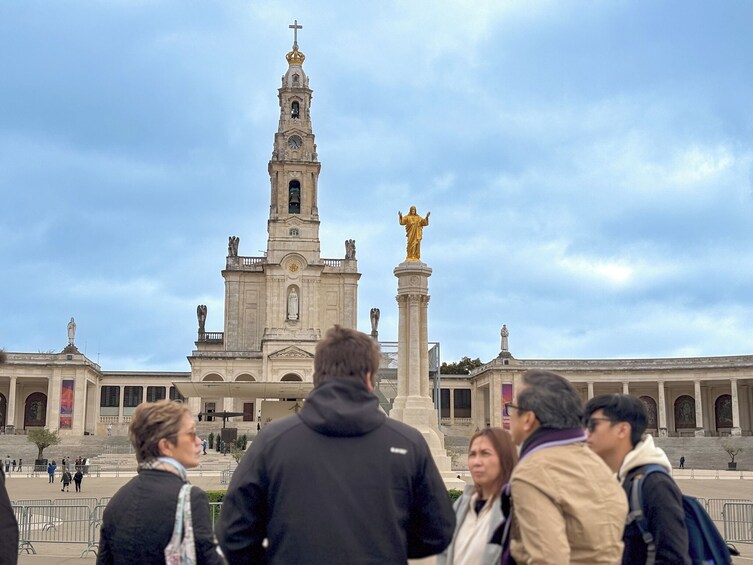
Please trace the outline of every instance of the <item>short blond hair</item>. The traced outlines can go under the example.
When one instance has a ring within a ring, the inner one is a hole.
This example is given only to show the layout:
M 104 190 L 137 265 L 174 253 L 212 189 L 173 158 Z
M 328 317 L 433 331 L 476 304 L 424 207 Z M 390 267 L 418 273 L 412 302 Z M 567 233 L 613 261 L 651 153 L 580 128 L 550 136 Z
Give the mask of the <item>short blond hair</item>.
M 181 421 L 185 414 L 191 414 L 189 407 L 185 404 L 171 400 L 163 400 L 155 402 L 140 403 L 135 409 L 129 429 L 129 439 L 134 448 L 138 463 L 160 456 L 159 445 L 160 440 L 165 439 L 175 444 L 181 427 Z

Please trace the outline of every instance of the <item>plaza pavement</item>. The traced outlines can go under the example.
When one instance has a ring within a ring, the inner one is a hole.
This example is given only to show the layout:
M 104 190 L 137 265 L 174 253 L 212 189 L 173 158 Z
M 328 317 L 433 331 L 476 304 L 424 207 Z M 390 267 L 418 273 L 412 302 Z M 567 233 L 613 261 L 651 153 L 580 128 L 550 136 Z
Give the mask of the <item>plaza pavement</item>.
M 82 483 L 82 492 L 60 492 L 60 482 L 50 484 L 46 475 L 36 477 L 12 476 L 5 482 L 11 500 L 28 499 L 91 497 L 100 498 L 112 495 L 132 477 L 85 477 Z M 688 479 L 676 478 L 677 482 L 684 493 L 705 498 L 753 498 L 753 479 L 730 478 Z M 83 558 L 79 557 L 85 546 L 81 544 L 35 544 L 37 555 L 20 554 L 19 565 L 67 565 L 95 563 L 96 559 L 93 555 Z M 205 490 L 224 490 L 227 486 L 221 484 L 219 472 L 213 475 L 191 476 L 191 483 Z M 736 565 L 753 565 L 753 544 L 735 544 L 743 555 L 733 560 Z M 219 463 L 227 463 L 228 459 L 213 455 L 207 457 L 206 462 Z M 434 565 L 434 557 L 412 562 L 417 565 Z

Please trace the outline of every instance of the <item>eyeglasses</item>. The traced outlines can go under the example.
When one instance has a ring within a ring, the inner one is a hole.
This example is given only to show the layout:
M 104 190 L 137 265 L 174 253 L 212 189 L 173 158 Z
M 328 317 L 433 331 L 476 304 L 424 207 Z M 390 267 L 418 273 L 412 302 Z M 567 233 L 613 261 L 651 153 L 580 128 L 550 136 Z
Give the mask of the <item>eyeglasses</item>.
M 601 417 L 590 417 L 586 423 L 586 428 L 589 432 L 593 433 L 600 422 L 607 422 L 614 423 L 613 419 Z
M 191 441 L 195 441 L 198 436 L 197 431 L 195 430 L 190 430 L 192 431 L 187 431 L 179 432 L 178 435 L 187 435 L 190 437 Z
M 514 409 L 518 412 L 520 412 L 525 411 L 525 410 L 516 405 L 511 402 L 505 402 L 504 405 L 506 413 L 506 415 L 510 415 L 510 409 Z

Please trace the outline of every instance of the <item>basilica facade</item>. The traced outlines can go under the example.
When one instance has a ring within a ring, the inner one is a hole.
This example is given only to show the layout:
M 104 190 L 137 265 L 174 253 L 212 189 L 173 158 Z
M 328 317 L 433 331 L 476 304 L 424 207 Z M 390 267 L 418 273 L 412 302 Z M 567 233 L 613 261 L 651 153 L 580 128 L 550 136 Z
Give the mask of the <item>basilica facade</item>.
M 197 305 L 197 338 L 188 358 L 190 369 L 184 372 L 134 372 L 105 370 L 81 353 L 75 345 L 75 325 L 69 324 L 68 344 L 60 353 L 9 352 L 0 367 L 0 433 L 22 433 L 42 426 L 67 435 L 125 433 L 138 403 L 168 398 L 190 402 L 193 412 L 211 423 L 218 417 L 234 418 L 233 425 L 247 431 L 297 410 L 313 386 L 313 357 L 315 345 L 327 329 L 336 324 L 356 328 L 359 278 L 355 240 L 346 240 L 344 255 L 337 258 L 320 257 L 318 190 L 320 167 L 311 116 L 312 94 L 296 39 L 286 58 L 288 65 L 278 92 L 280 114 L 268 168 L 269 181 L 266 253 L 262 256 L 244 256 L 239 238 L 230 235 L 223 276 L 225 287 L 222 332 L 206 329 L 207 306 Z M 626 392 L 641 397 L 650 415 L 649 428 L 659 436 L 750 435 L 753 428 L 753 356 L 687 358 L 683 359 L 518 360 L 509 352 L 507 328 L 503 329 L 500 355 L 468 375 L 441 375 L 434 394 L 441 424 L 462 434 L 487 425 L 506 427 L 509 423 L 502 406 L 513 399 L 527 369 L 552 369 L 572 381 L 584 399 L 603 393 Z M 396 392 L 386 365 L 378 393 L 386 410 Z

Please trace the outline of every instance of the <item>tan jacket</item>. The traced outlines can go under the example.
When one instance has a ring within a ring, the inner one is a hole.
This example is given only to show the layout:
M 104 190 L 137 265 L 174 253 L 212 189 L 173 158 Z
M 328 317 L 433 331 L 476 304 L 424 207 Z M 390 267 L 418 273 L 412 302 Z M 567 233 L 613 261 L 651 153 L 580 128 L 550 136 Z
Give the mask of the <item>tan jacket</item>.
M 628 504 L 623 490 L 606 464 L 582 442 L 546 448 L 527 455 L 514 470 L 511 480 L 513 515 L 511 527 L 511 554 L 519 565 L 528 564 L 620 564 L 623 548 L 622 538 Z

